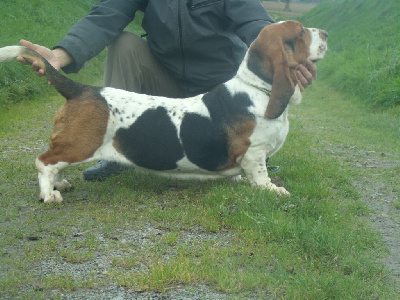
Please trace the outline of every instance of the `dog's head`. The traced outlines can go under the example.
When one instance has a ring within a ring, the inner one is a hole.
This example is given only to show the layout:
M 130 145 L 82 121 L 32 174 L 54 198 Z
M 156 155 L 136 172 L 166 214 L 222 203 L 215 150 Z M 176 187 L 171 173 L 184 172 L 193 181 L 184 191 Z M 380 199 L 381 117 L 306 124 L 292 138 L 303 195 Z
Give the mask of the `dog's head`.
M 319 29 L 311 28 L 304 28 L 298 21 L 286 21 L 267 26 L 262 30 L 257 38 L 249 48 L 247 68 L 263 80 L 272 84 L 271 96 L 265 114 L 269 118 L 274 119 L 280 116 L 283 112 L 288 104 L 297 83 L 296 70 L 299 64 L 303 64 L 309 59 L 315 62 L 323 58 L 327 49 L 327 32 Z

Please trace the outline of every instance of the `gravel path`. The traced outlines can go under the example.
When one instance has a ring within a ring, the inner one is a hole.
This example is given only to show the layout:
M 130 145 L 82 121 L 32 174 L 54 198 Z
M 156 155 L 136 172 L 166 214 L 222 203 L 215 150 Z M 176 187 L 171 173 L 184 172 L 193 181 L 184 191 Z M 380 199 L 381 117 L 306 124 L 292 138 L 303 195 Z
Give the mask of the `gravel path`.
M 392 169 L 400 167 L 400 163 L 393 154 L 382 152 L 360 150 L 355 147 L 340 145 L 330 145 L 328 152 L 352 168 L 356 171 L 366 172 L 367 175 L 357 179 L 353 183 L 354 188 L 360 193 L 367 204 L 371 208 L 373 212 L 370 216 L 373 225 L 381 234 L 390 252 L 384 261 L 389 270 L 391 270 L 395 278 L 397 284 L 395 287 L 400 296 L 400 214 L 399 210 L 394 209 L 394 202 L 400 200 L 400 191 L 396 177 L 391 181 L 384 179 L 383 174 L 388 174 Z

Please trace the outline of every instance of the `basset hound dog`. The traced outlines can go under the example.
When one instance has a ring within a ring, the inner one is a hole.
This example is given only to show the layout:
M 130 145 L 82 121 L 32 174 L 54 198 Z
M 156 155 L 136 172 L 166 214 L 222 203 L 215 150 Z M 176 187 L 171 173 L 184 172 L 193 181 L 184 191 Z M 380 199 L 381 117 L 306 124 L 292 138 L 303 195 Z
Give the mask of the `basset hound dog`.
M 75 82 L 56 71 L 40 54 L 21 46 L 11 46 L 0 48 L 0 62 L 12 60 L 21 55 L 28 62 L 39 61 L 49 81 L 67 101 L 60 109 L 54 119 L 54 130 L 51 136 L 49 149 L 36 159 L 40 189 L 40 197 L 45 202 L 62 202 L 61 192 L 72 187 L 63 177 L 63 170 L 67 167 L 98 160 L 114 161 L 158 174 L 183 179 L 215 179 L 225 177 L 237 179 L 243 172 L 252 185 L 274 191 L 282 195 L 290 195 L 287 190 L 272 183 L 267 173 L 266 158 L 276 153 L 284 143 L 289 129 L 288 104 L 297 104 L 302 100 L 295 73 L 297 67 L 308 59 L 315 62 L 323 58 L 327 50 L 327 32 L 319 29 L 305 28 L 297 21 L 287 21 L 266 26 L 249 48 L 236 76 L 207 93 L 184 99 L 167 98 L 134 93 L 108 87 L 92 87 Z

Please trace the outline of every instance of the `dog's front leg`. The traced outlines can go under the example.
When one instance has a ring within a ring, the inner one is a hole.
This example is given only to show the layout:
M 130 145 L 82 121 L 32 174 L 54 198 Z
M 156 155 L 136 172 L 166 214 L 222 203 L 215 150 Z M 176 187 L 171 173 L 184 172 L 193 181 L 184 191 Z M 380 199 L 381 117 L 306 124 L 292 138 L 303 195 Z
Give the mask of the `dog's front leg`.
M 40 190 L 40 197 L 45 203 L 56 202 L 62 202 L 63 199 L 60 192 L 58 190 L 54 190 L 55 181 L 58 176 L 59 168 L 53 165 L 45 165 L 38 157 L 35 163 L 38 170 L 38 175 Z
M 243 158 L 241 162 L 241 166 L 247 177 L 252 186 L 258 186 L 275 192 L 280 195 L 290 196 L 290 193 L 283 187 L 278 187 L 273 183 L 271 182 L 271 178 L 269 178 L 267 169 L 266 164 L 266 155 L 264 151 L 258 151 L 249 149 L 246 154 Z

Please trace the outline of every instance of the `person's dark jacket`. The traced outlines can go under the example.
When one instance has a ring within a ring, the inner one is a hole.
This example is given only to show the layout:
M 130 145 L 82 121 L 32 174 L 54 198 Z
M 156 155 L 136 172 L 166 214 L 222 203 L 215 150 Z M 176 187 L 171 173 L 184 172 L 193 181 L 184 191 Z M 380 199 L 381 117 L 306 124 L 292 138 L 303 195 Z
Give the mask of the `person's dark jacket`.
M 105 47 L 113 42 L 133 19 L 137 10 L 145 11 L 142 26 L 147 34 L 147 40 L 153 54 L 158 60 L 178 81 L 181 87 L 190 94 L 205 92 L 216 85 L 229 79 L 234 76 L 243 58 L 248 47 L 257 36 L 261 29 L 274 21 L 266 11 L 259 0 L 104 0 L 94 6 L 91 13 L 77 23 L 56 46 L 64 49 L 74 58 L 74 63 L 62 69 L 67 73 L 79 71 L 85 62 L 100 53 Z

